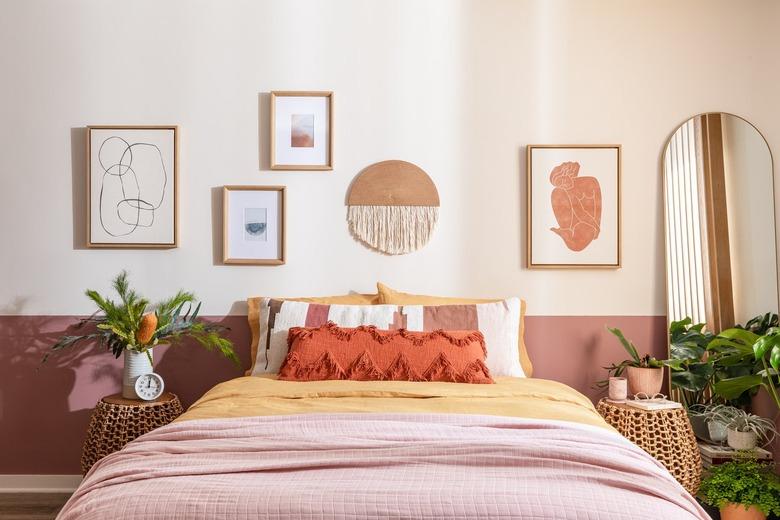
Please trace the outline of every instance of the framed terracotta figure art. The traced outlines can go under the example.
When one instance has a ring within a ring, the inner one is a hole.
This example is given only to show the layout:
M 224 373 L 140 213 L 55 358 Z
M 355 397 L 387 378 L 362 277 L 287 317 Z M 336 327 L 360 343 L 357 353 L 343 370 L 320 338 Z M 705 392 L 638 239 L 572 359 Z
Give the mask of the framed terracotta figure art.
M 619 268 L 621 264 L 621 236 L 620 197 L 621 145 L 528 145 L 527 150 L 527 267 L 532 268 Z
M 228 264 L 261 265 L 281 265 L 285 263 L 285 186 L 223 186 L 223 263 Z
M 270 167 L 274 170 L 333 170 L 332 143 L 332 92 L 305 91 L 305 92 L 276 91 L 271 93 L 270 122 Z

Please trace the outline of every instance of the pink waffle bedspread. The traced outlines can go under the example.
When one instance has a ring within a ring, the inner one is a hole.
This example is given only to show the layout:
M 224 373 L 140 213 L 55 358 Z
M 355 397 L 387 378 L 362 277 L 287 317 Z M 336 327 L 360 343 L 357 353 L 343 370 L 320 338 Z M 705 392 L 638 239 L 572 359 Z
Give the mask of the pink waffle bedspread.
M 637 520 L 706 519 L 710 518 L 658 462 L 619 435 L 603 429 L 565 422 L 453 414 L 324 414 L 179 421 L 145 435 L 97 463 L 57 518 L 65 520 L 116 519 L 339 519 L 420 518 L 455 519 L 491 518 Z

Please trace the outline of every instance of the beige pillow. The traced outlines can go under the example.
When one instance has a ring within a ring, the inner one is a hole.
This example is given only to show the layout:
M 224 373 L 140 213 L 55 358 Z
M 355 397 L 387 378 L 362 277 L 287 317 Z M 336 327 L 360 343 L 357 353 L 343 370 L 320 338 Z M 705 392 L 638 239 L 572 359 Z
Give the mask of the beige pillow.
M 406 293 L 394 290 L 383 284 L 378 282 L 377 284 L 378 296 L 378 303 L 383 304 L 406 305 L 427 305 L 431 306 L 442 305 L 489 303 L 503 300 L 499 299 L 483 299 L 448 297 L 420 295 Z M 521 299 L 520 321 L 518 348 L 520 361 L 523 371 L 527 377 L 531 377 L 533 369 L 532 363 L 528 354 L 524 340 L 524 320 L 526 309 L 526 301 Z

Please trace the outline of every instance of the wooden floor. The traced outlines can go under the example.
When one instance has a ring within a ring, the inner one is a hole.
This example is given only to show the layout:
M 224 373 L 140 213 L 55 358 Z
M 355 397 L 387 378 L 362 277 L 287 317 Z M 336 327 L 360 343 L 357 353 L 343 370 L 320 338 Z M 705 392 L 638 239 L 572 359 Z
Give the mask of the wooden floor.
M 0 519 L 5 520 L 47 520 L 54 519 L 62 507 L 70 496 L 70 493 L 0 493 Z

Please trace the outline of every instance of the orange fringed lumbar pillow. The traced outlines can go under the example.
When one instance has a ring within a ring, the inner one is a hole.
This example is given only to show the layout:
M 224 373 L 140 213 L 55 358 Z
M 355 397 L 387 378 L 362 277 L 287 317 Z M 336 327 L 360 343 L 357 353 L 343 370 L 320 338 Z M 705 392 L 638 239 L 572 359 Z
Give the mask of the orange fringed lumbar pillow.
M 414 332 L 403 329 L 395 330 L 381 330 L 373 326 L 361 326 L 354 328 L 343 328 L 330 322 L 317 328 L 295 327 L 289 329 L 288 340 L 289 352 L 280 370 L 279 379 L 299 381 L 330 380 L 372 380 L 431 381 L 469 383 L 494 383 L 485 362 L 487 353 L 483 334 L 478 331 L 448 331 Z

